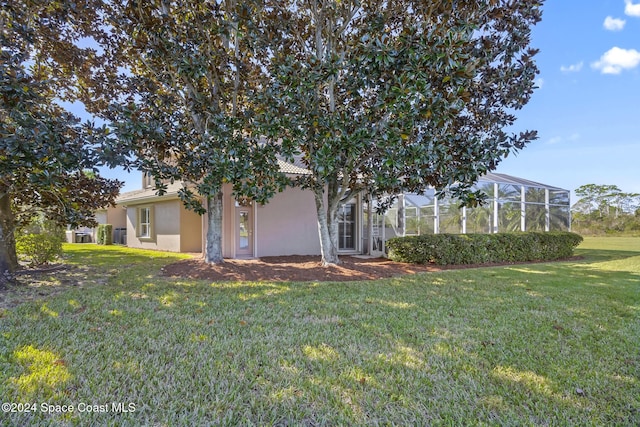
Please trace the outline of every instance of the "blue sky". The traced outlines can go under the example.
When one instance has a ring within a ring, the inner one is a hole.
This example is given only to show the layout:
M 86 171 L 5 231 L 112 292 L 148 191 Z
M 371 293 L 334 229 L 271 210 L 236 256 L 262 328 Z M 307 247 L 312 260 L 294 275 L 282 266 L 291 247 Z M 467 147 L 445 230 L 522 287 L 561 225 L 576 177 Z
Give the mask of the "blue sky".
M 577 0 L 547 0 L 544 5 L 542 21 L 533 29 L 532 45 L 541 50 L 536 59 L 539 68 L 538 87 L 530 101 L 519 113 L 516 128 L 537 130 L 539 138 L 514 157 L 509 157 L 500 164 L 497 171 L 571 190 L 588 183 L 618 185 L 623 191 L 640 193 L 640 0 L 599 0 L 586 2 Z
M 540 137 L 519 153 L 504 160 L 496 171 L 571 190 L 588 183 L 618 185 L 623 191 L 640 193 L 640 0 L 597 0 L 588 2 L 577 0 L 547 0 L 543 8 L 543 19 L 533 30 L 532 46 L 541 49 L 536 59 L 539 68 L 538 87 L 531 100 L 518 114 L 516 129 L 536 129 Z M 114 170 L 104 170 L 102 175 L 126 181 L 123 191 L 138 190 L 141 186 L 140 173 L 127 174 Z

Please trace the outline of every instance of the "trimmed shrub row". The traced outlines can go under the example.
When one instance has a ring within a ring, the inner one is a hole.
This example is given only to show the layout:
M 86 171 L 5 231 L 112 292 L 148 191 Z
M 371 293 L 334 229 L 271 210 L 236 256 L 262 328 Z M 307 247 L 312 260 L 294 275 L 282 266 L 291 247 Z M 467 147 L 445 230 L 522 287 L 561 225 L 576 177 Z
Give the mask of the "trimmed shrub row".
M 569 232 L 526 232 L 522 233 L 474 234 L 437 234 L 416 236 L 398 237 L 387 240 L 389 258 L 395 261 L 420 264 L 434 263 L 440 265 L 451 265 L 554 260 L 565 258 L 572 256 L 574 248 L 583 240 L 580 235 Z
M 98 226 L 96 239 L 98 244 L 105 245 L 113 245 L 113 228 L 112 224 L 99 224 Z

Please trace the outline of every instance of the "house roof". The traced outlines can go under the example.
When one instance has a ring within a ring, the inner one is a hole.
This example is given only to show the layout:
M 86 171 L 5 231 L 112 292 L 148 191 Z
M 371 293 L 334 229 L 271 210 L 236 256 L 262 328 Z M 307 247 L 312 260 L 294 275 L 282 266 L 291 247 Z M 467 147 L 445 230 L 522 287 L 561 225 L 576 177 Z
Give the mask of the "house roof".
M 479 178 L 477 182 L 495 182 L 501 184 L 508 184 L 529 187 L 534 187 L 548 189 L 554 191 L 570 191 L 565 189 L 558 187 L 505 174 L 489 172 Z M 288 162 L 281 159 L 278 159 L 281 171 L 288 174 L 307 175 L 311 173 L 307 167 L 303 162 L 301 156 L 295 156 L 292 162 Z
M 489 172 L 479 178 L 477 182 L 505 184 L 528 187 L 532 187 L 546 189 L 553 191 L 559 191 L 566 192 L 570 191 L 561 188 L 509 175 Z M 405 194 L 405 200 L 409 203 L 415 206 L 422 206 L 432 204 L 432 202 L 435 191 L 432 187 L 424 192 L 426 194 L 419 194 L 411 193 Z
M 307 175 L 311 172 L 306 168 L 302 162 L 295 158 L 293 163 L 283 161 L 285 160 L 278 159 L 278 163 L 280 168 L 280 171 L 286 174 L 301 175 Z
M 132 204 L 130 205 L 146 203 L 153 200 L 154 201 L 170 199 L 174 199 L 178 197 L 178 191 L 185 186 L 183 182 L 175 182 L 174 183 L 168 184 L 166 192 L 162 195 L 158 195 L 156 188 L 147 188 L 123 193 L 117 198 L 116 203 L 122 205 Z M 278 164 L 281 172 L 294 175 L 306 175 L 310 173 L 309 171 L 300 160 L 296 158 L 293 163 L 287 162 L 281 159 L 278 159 Z
M 168 185 L 165 194 L 159 196 L 154 188 L 142 189 L 128 192 L 121 194 L 117 199 L 116 203 L 121 205 L 132 204 L 140 204 L 152 201 L 178 198 L 178 191 L 185 186 L 182 182 L 175 182 Z M 542 188 L 554 191 L 569 191 L 561 188 L 509 175 L 489 172 L 479 178 L 478 182 L 495 182 L 501 184 L 508 184 L 520 186 Z M 278 158 L 278 164 L 281 172 L 294 175 L 307 175 L 311 173 L 305 166 L 300 157 L 296 157 L 292 163 Z
M 570 191 L 557 187 L 548 185 L 533 181 L 528 180 L 521 178 L 499 173 L 492 173 L 490 172 L 480 177 L 478 181 L 487 182 L 495 182 L 505 184 L 509 184 L 528 187 L 535 187 L 547 189 L 555 191 Z
M 153 199 L 153 201 L 176 198 L 179 190 L 184 187 L 183 182 L 173 182 L 175 183 L 168 184 L 166 192 L 162 195 L 158 195 L 156 188 L 149 188 L 131 191 L 129 192 L 123 193 L 117 198 L 116 203 L 121 205 L 134 204 L 139 204 L 147 202 Z

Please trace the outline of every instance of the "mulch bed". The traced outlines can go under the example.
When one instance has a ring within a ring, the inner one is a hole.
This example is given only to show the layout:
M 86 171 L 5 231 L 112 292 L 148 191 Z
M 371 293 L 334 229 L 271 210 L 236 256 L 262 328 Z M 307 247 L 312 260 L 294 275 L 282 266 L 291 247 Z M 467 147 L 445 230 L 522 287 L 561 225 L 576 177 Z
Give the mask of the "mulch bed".
M 364 259 L 348 256 L 340 256 L 340 265 L 323 267 L 319 256 L 283 256 L 281 257 L 263 257 L 259 259 L 226 259 L 223 264 L 212 265 L 205 263 L 203 259 L 189 259 L 168 265 L 163 268 L 163 274 L 167 276 L 184 277 L 216 281 L 289 281 L 294 282 L 317 281 L 345 281 L 370 280 L 425 271 L 438 271 L 437 267 L 397 263 L 381 258 Z
M 173 277 L 181 277 L 214 281 L 287 281 L 294 282 L 317 281 L 346 281 L 373 280 L 423 272 L 430 272 L 454 269 L 508 265 L 508 263 L 499 264 L 466 265 L 448 266 L 407 264 L 395 262 L 382 258 L 361 258 L 349 256 L 341 256 L 339 265 L 335 266 L 323 267 L 319 256 L 283 256 L 279 257 L 265 257 L 247 260 L 227 259 L 223 264 L 213 265 L 205 263 L 201 258 L 188 259 L 165 266 L 162 271 L 163 275 Z

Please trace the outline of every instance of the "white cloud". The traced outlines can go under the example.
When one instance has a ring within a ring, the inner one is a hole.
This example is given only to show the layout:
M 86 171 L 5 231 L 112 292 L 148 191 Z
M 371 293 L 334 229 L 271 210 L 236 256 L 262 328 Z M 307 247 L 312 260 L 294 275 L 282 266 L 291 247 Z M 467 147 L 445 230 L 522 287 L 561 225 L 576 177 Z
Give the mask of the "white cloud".
M 625 14 L 629 16 L 631 16 L 640 17 L 640 3 L 636 4 L 632 4 L 632 0 L 625 0 L 625 5 L 626 3 L 625 10 Z
M 567 66 L 561 66 L 560 69 L 561 71 L 566 73 L 573 72 L 578 72 L 582 69 L 583 65 L 583 64 L 582 60 L 581 62 Z
M 548 145 L 553 145 L 561 143 L 578 141 L 580 138 L 580 134 L 578 133 L 572 133 L 570 136 L 566 137 L 557 135 L 550 138 L 546 141 L 547 146 Z
M 622 19 L 612 18 L 614 17 L 608 16 L 605 19 L 603 24 L 604 28 L 610 31 L 620 31 L 624 28 L 626 21 Z
M 595 69 L 600 70 L 602 74 L 618 74 L 626 69 L 632 69 L 640 64 L 640 53 L 634 49 L 624 49 L 617 47 L 613 47 L 602 55 L 599 61 L 594 62 L 590 65 Z

